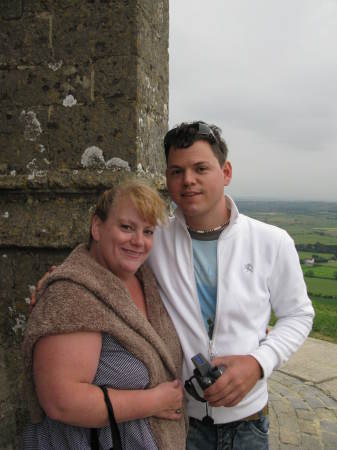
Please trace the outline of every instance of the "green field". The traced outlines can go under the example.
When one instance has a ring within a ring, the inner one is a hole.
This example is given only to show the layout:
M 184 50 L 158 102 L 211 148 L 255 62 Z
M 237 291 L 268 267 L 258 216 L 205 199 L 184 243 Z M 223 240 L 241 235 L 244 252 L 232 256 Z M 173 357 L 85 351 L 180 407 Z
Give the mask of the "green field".
M 331 299 L 324 299 L 317 297 L 312 297 L 311 299 L 315 312 L 315 316 L 312 329 L 310 336 L 319 339 L 328 340 L 337 343 L 337 300 Z M 270 324 L 271 326 L 275 325 L 276 319 L 274 314 L 272 313 Z
M 314 244 L 318 242 L 327 245 L 336 244 L 336 237 L 331 235 L 319 235 L 315 233 L 309 232 L 291 232 L 291 230 L 287 230 L 291 235 L 293 238 L 295 242 L 295 244 Z
M 315 310 L 315 317 L 311 336 L 322 339 L 326 339 L 337 343 L 337 282 L 336 278 L 337 266 L 337 203 L 311 202 L 297 202 L 243 201 L 239 207 L 242 212 L 261 221 L 284 228 L 292 237 L 298 249 L 306 284 Z M 316 261 L 313 266 L 305 265 L 303 260 L 311 259 L 314 254 Z M 275 318 L 272 314 L 271 325 L 275 324 Z
M 307 286 L 308 292 L 312 295 L 329 297 L 337 299 L 337 280 L 331 280 L 319 278 L 313 278 L 305 277 L 305 281 Z
M 257 212 L 250 212 L 249 215 L 261 221 L 275 225 L 285 229 L 293 238 L 296 244 L 314 244 L 318 242 L 325 245 L 337 245 L 337 216 L 335 213 L 331 214 L 330 212 L 316 214 L 312 213 L 304 214 L 297 214 L 294 212 L 289 213 L 285 212 Z
M 302 266 L 302 271 L 303 269 L 304 276 L 311 277 L 327 279 L 336 280 L 337 282 L 337 267 L 334 265 L 328 263 L 326 264 L 318 264 L 311 267 L 309 266 Z
M 298 251 L 300 259 L 311 259 L 313 255 L 313 252 Z M 321 257 L 331 261 L 334 256 L 332 253 L 325 253 L 319 252 L 319 256 L 321 256 Z
M 337 343 L 337 300 L 326 299 L 322 299 L 313 297 L 312 300 L 313 306 L 315 310 L 315 317 L 312 331 L 311 336 L 316 338 L 327 339 Z

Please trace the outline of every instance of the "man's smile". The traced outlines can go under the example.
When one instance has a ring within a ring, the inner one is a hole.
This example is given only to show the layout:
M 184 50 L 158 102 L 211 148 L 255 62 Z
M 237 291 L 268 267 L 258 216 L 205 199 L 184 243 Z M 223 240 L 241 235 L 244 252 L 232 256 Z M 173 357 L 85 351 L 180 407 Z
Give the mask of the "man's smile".
M 190 191 L 186 191 L 181 194 L 183 198 L 184 197 L 192 197 L 196 196 L 201 195 L 201 192 Z

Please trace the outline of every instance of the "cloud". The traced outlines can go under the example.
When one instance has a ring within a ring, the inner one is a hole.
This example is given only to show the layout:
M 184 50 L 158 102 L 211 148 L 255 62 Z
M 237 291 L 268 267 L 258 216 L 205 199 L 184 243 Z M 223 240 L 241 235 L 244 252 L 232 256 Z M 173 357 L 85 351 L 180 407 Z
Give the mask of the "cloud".
M 330 0 L 319 2 L 315 0 L 285 0 L 281 2 L 274 0 L 213 0 L 206 5 L 202 0 L 170 0 L 170 126 L 185 120 L 204 119 L 221 127 L 227 140 L 239 148 L 263 144 L 268 147 L 268 154 L 253 149 L 263 161 L 268 161 L 271 154 L 277 161 L 282 153 L 306 159 L 309 163 L 311 157 L 315 166 L 319 154 L 321 159 L 322 184 L 325 172 L 332 174 L 329 162 L 337 147 L 337 2 Z M 266 184 L 261 178 L 259 184 L 261 191 Z M 320 196 L 328 195 L 322 187 Z M 337 182 L 333 180 L 333 186 L 337 192 Z M 305 196 L 317 194 L 309 190 Z

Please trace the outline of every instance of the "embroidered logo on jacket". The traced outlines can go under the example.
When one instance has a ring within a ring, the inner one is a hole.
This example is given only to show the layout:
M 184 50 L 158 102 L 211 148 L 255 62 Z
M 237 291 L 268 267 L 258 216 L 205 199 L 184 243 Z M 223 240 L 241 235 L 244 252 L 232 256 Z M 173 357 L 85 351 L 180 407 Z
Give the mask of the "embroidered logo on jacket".
M 253 265 L 251 263 L 247 263 L 244 267 L 245 271 L 249 272 L 253 272 L 254 270 Z

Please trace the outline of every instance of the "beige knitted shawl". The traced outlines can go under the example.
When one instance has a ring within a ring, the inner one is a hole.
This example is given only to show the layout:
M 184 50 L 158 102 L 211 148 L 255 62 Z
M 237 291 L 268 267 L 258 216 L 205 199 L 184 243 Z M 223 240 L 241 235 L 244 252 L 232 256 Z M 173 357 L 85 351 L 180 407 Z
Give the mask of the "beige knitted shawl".
M 39 338 L 46 335 L 84 331 L 104 332 L 111 335 L 132 354 L 142 361 L 149 371 L 150 380 L 149 389 L 165 381 L 172 380 L 181 376 L 182 355 L 179 341 L 172 323 L 160 299 L 154 277 L 148 267 L 142 266 L 137 274 L 143 286 L 148 314 L 148 321 L 138 310 L 120 279 L 99 264 L 92 258 L 84 245 L 79 245 L 69 256 L 47 279 L 39 292 L 38 301 L 28 321 L 23 347 L 25 370 L 25 392 L 31 417 L 33 423 L 40 422 L 44 416 L 35 391 L 32 368 L 33 348 Z M 182 417 L 180 421 L 173 421 L 150 417 L 149 423 L 159 449 L 176 450 L 185 449 L 186 427 L 186 417 Z

